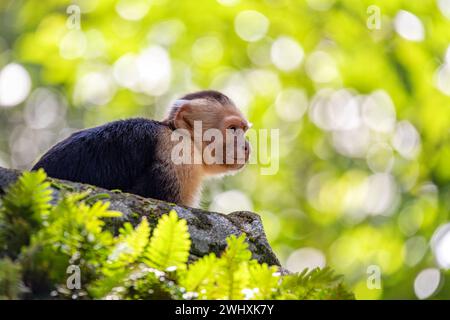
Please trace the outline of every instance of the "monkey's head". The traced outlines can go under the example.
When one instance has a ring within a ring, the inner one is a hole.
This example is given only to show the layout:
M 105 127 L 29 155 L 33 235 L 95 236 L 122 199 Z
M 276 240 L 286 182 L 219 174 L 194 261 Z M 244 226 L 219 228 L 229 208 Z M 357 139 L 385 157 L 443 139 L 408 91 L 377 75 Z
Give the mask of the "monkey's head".
M 245 136 L 245 132 L 249 129 L 250 125 L 241 112 L 227 96 L 217 91 L 207 90 L 186 95 L 175 102 L 168 117 L 164 122 L 168 124 L 174 130 L 182 131 L 189 134 L 197 152 L 201 153 L 201 164 L 205 173 L 211 175 L 228 173 L 236 171 L 244 167 L 248 161 L 250 153 L 250 146 Z

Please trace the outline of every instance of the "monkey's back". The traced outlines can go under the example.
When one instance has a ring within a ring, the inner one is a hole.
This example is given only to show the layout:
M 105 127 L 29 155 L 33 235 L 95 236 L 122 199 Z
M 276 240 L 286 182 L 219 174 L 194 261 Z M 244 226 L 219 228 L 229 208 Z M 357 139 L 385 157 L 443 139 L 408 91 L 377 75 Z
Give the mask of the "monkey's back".
M 138 118 L 112 122 L 101 126 L 87 129 L 77 132 L 54 146 L 37 162 L 33 169 L 43 168 L 50 177 L 95 185 L 107 189 L 119 189 L 125 192 L 130 192 L 146 197 L 150 197 L 170 201 L 175 201 L 166 186 L 167 182 L 162 180 L 163 173 L 157 171 L 165 169 L 159 164 L 154 163 L 158 161 L 156 154 L 159 132 L 167 129 L 164 124 L 151 120 Z

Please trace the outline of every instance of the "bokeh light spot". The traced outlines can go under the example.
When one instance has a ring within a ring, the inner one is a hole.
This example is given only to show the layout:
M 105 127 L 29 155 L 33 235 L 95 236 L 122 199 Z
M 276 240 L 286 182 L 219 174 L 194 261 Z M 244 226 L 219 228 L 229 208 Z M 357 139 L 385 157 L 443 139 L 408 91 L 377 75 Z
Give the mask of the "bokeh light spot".
M 66 109 L 66 105 L 56 93 L 44 88 L 35 89 L 27 101 L 24 113 L 25 120 L 28 126 L 33 129 L 42 129 L 59 124 L 64 121 Z
M 125 54 L 117 60 L 114 64 L 113 71 L 113 75 L 117 83 L 122 86 L 131 89 L 136 89 L 139 82 L 139 73 L 137 63 L 137 57 L 132 54 Z
M 441 274 L 439 270 L 435 268 L 429 268 L 421 271 L 416 277 L 414 283 L 414 289 L 416 296 L 420 299 L 424 299 L 428 298 L 434 294 L 438 288 L 441 280 Z
M 172 19 L 164 21 L 154 25 L 148 36 L 150 41 L 165 46 L 169 46 L 175 43 L 185 31 L 186 27 L 184 23 L 180 20 L 176 19 Z
M 332 7 L 335 2 L 335 0 L 307 0 L 307 3 L 309 7 L 315 10 L 320 11 L 324 11 L 328 10 Z
M 420 148 L 420 137 L 418 132 L 414 126 L 410 122 L 406 121 L 400 121 L 396 126 L 395 132 L 391 142 L 393 146 L 404 158 L 408 159 L 412 159 L 416 157 Z
M 29 75 L 26 69 L 22 65 L 15 63 L 10 63 L 3 68 L 0 72 L 0 107 L 12 107 L 19 104 L 25 100 L 29 93 L 31 88 L 31 80 Z
M 394 26 L 397 33 L 402 37 L 408 40 L 413 41 L 421 41 L 424 39 L 425 33 L 423 25 L 420 19 L 415 15 L 410 12 L 404 10 L 400 10 L 397 14 L 394 21 Z
M 450 19 L 450 0 L 438 0 L 437 3 L 440 10 L 443 15 L 448 19 Z
M 435 232 L 433 236 L 431 241 L 431 245 L 434 255 L 439 266 L 446 269 L 450 269 L 450 222 L 438 228 Z
M 141 52 L 136 61 L 139 75 L 139 89 L 146 94 L 158 96 L 164 94 L 169 88 L 171 77 L 171 62 L 167 50 L 159 46 L 151 46 Z
M 391 214 L 394 208 L 398 195 L 398 190 L 397 185 L 393 176 L 387 173 L 376 173 L 368 178 L 367 182 L 367 195 L 365 203 L 365 210 L 368 214 L 375 215 L 387 215 Z
M 390 172 L 394 164 L 394 157 L 392 148 L 388 144 L 384 143 L 376 143 L 371 146 L 368 151 L 366 157 L 367 163 L 370 169 L 374 172 Z
M 223 47 L 221 41 L 217 37 L 211 36 L 200 38 L 196 40 L 192 48 L 192 55 L 195 62 L 200 65 L 205 66 L 209 66 L 213 65 L 217 63 L 222 59 L 223 53 Z
M 145 17 L 149 10 L 151 2 L 148 0 L 119 0 L 116 5 L 116 10 L 119 15 L 124 19 L 134 21 L 140 20 Z
M 290 71 L 295 69 L 299 66 L 303 59 L 304 55 L 303 49 L 298 42 L 289 37 L 283 36 L 275 40 L 271 48 L 271 57 L 272 61 L 277 68 L 283 71 Z
M 241 1 L 239 0 L 217 0 L 218 3 L 224 6 L 233 6 L 239 3 Z
M 209 208 L 210 211 L 217 212 L 225 213 L 227 214 L 236 211 L 253 211 L 253 205 L 250 199 L 242 192 L 238 190 L 231 190 L 216 195 L 213 200 Z
M 314 81 L 320 83 L 327 83 L 332 81 L 339 77 L 339 73 L 335 62 L 332 56 L 326 52 L 322 51 L 315 51 L 307 57 L 306 62 L 306 71 L 309 77 Z
M 443 64 L 445 65 L 440 66 L 435 75 L 435 84 L 438 89 L 443 93 L 448 96 L 450 96 L 450 65 L 447 63 Z
M 275 105 L 278 116 L 282 119 L 286 121 L 296 121 L 300 120 L 306 111 L 308 104 L 308 98 L 304 90 L 290 88 L 284 90 L 278 94 Z
M 104 105 L 108 103 L 112 98 L 116 90 L 115 85 L 110 74 L 108 70 L 102 71 L 96 71 L 90 72 L 81 77 L 79 81 L 77 82 L 74 93 L 74 99 L 76 103 L 81 104 Z
M 61 40 L 59 46 L 60 54 L 62 58 L 70 60 L 82 57 L 86 51 L 87 45 L 87 40 L 85 34 L 80 30 L 72 30 L 67 33 L 64 36 Z
M 427 242 L 425 238 L 421 236 L 417 236 L 411 238 L 406 241 L 405 246 L 406 255 L 405 256 L 405 264 L 411 267 L 412 267 L 418 264 L 423 258 L 424 257 L 427 250 L 428 246 Z
M 235 20 L 235 30 L 239 37 L 244 40 L 250 42 L 258 41 L 264 37 L 269 27 L 269 21 L 264 15 L 257 11 L 251 10 L 241 11 L 236 17 Z
M 367 126 L 376 131 L 383 132 L 390 132 L 394 129 L 396 120 L 396 114 L 394 106 L 392 101 L 389 95 L 385 91 L 381 90 L 377 90 L 366 98 L 362 106 L 362 115 L 363 119 Z
M 307 248 L 301 248 L 292 252 L 288 258 L 286 263 L 286 267 L 289 271 L 294 272 L 302 272 L 306 268 L 310 269 L 310 270 L 318 267 L 321 268 L 325 267 L 326 263 L 326 259 L 324 254 L 320 250 L 313 248 L 305 247 Z

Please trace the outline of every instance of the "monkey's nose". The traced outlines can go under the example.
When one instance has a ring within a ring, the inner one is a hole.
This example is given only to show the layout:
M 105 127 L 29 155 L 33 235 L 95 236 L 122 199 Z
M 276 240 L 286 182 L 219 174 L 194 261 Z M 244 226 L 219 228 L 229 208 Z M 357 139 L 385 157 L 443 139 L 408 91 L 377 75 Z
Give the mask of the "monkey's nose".
M 245 153 L 245 161 L 248 161 L 250 153 L 251 148 L 249 142 L 247 141 L 245 141 L 245 145 L 244 149 Z

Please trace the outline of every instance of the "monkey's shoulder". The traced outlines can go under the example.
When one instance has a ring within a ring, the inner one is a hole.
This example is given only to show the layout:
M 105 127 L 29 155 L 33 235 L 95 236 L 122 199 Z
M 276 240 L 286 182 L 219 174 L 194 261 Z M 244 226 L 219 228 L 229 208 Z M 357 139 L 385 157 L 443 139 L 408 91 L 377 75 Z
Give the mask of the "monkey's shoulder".
M 151 147 L 155 145 L 162 131 L 168 128 L 160 122 L 152 120 L 137 118 L 134 119 L 120 120 L 108 123 L 100 126 L 82 130 L 74 133 L 60 144 L 65 147 L 67 144 L 85 146 L 96 147 L 103 150 L 110 148 L 124 148 L 128 149 L 134 147 L 138 148 Z
M 146 155 L 145 159 L 150 160 L 158 142 L 158 138 L 163 130 L 167 130 L 166 126 L 160 122 L 153 120 L 138 118 L 114 121 L 100 126 L 86 129 L 76 132 L 50 149 L 41 159 L 36 166 L 45 164 L 49 167 L 51 162 L 54 167 L 58 161 L 60 163 L 66 162 L 72 165 L 76 160 L 83 161 L 84 165 L 88 165 L 88 161 L 100 162 L 104 163 L 120 161 L 142 162 L 142 154 Z
M 139 118 L 131 118 L 133 119 L 119 120 L 99 126 L 79 131 L 72 135 L 75 138 L 87 138 L 94 139 L 101 138 L 103 142 L 110 142 L 108 141 L 113 140 L 118 143 L 117 139 L 121 140 L 134 139 L 140 140 L 155 137 L 159 134 L 160 131 L 166 128 L 166 126 L 160 122 L 155 120 Z

